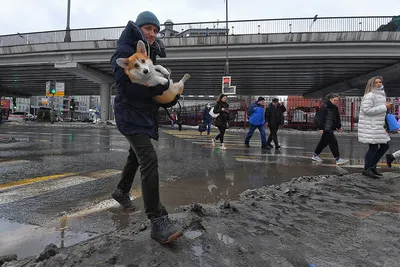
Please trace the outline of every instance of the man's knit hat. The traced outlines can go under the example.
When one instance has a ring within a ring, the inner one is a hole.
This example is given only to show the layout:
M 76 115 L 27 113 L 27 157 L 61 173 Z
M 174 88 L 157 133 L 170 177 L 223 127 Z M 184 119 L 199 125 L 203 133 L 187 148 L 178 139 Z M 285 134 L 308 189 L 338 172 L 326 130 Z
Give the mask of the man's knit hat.
M 149 24 L 156 26 L 158 29 L 159 32 L 160 30 L 160 23 L 156 16 L 151 12 L 149 11 L 143 11 L 145 12 L 141 12 L 138 16 L 135 23 L 138 27 L 140 27 L 144 25 Z

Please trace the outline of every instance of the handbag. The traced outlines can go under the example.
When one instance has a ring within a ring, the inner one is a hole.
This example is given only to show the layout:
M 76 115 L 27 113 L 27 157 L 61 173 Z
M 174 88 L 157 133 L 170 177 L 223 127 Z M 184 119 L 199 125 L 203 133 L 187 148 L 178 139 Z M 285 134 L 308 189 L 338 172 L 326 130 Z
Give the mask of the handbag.
M 393 114 L 390 113 L 386 115 L 386 120 L 387 126 L 389 131 L 392 132 L 399 130 L 400 130 L 400 125 Z
M 214 113 L 214 107 L 212 108 L 211 109 L 209 112 L 210 115 L 214 118 L 218 117 L 219 114 L 217 113 L 218 114 Z
M 207 126 L 206 128 L 205 124 L 199 124 L 198 127 L 198 131 L 201 133 L 207 130 Z

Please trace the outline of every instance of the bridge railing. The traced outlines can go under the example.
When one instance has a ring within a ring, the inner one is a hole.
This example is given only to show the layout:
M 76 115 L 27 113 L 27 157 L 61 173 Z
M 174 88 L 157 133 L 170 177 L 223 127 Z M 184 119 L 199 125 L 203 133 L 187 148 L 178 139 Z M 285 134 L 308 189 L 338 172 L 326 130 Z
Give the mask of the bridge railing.
M 224 21 L 201 22 L 168 24 L 167 21 L 161 28 L 160 37 L 173 37 L 182 38 L 190 36 L 223 36 L 227 32 L 231 35 L 260 34 L 287 33 L 326 32 L 364 32 L 376 31 L 380 26 L 385 25 L 392 21 L 393 17 L 389 16 L 371 16 L 367 17 L 322 17 L 300 18 L 267 19 L 257 20 L 244 20 L 228 21 L 228 30 Z M 64 42 L 65 30 L 54 31 L 27 33 L 22 33 L 0 36 L 0 46 L 11 46 L 16 45 Z M 125 27 L 108 27 L 106 28 L 98 28 L 74 29 L 70 31 L 72 41 L 111 40 L 117 40 Z

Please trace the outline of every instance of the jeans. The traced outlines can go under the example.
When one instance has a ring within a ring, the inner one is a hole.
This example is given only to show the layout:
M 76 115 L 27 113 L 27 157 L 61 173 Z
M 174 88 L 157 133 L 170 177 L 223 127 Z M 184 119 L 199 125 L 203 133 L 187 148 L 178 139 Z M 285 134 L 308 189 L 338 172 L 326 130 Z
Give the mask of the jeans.
M 369 149 L 366 154 L 365 160 L 365 164 L 364 169 L 366 170 L 372 167 L 375 167 L 376 165 L 389 148 L 389 144 L 387 143 L 385 144 L 369 144 Z
M 274 141 L 275 146 L 276 146 L 280 145 L 278 143 L 277 135 L 278 129 L 280 127 L 276 126 L 269 126 L 270 132 L 270 133 L 269 137 L 267 141 L 267 145 L 271 145 L 271 141 Z
M 314 153 L 317 155 L 318 155 L 322 152 L 325 147 L 329 145 L 331 151 L 335 159 L 339 159 L 340 157 L 338 142 L 336 137 L 333 132 L 324 131 L 318 144 L 316 148 Z
M 158 159 L 155 150 L 149 136 L 145 134 L 137 134 L 135 135 L 125 136 L 129 142 L 130 146 L 128 158 L 123 170 L 121 179 L 117 187 L 122 190 L 123 193 L 127 194 L 131 189 L 137 169 L 140 167 L 142 196 L 144 204 L 145 213 L 149 219 L 153 217 L 159 217 L 167 214 L 165 207 L 160 203 L 159 186 Z
M 262 146 L 265 147 L 267 145 L 266 136 L 264 125 L 252 125 L 251 123 L 250 128 L 250 129 L 245 140 L 245 144 L 249 144 L 249 142 L 254 133 L 255 129 L 258 129 L 261 135 Z
M 207 133 L 209 136 L 211 129 L 211 121 L 209 122 L 204 122 L 204 125 L 207 129 Z

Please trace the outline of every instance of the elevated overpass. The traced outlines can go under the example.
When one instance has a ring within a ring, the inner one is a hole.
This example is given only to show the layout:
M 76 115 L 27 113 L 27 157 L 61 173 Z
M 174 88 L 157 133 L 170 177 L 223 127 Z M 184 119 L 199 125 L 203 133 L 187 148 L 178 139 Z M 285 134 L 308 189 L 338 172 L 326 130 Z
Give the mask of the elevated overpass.
M 261 25 L 272 20 L 230 22 L 233 27 L 228 36 L 230 73 L 233 85 L 237 86 L 237 95 L 292 95 L 321 96 L 332 91 L 356 95 L 361 95 L 367 79 L 378 74 L 384 77 L 386 90 L 390 96 L 398 96 L 400 81 L 400 32 L 375 31 L 379 26 L 390 21 L 390 17 L 355 17 L 353 18 L 320 18 L 315 22 L 308 18 L 295 23 L 311 26 L 295 28 L 292 21 L 290 28 L 278 27 L 263 31 Z M 29 95 L 44 95 L 45 81 L 52 80 L 66 82 L 66 93 L 70 95 L 85 95 L 96 94 L 109 95 L 113 79 L 109 61 L 115 49 L 116 41 L 123 29 L 119 28 L 87 29 L 75 30 L 71 32 L 72 42 L 63 42 L 65 31 L 0 36 L 0 90 L 6 93 L 10 92 Z M 190 27 L 192 34 L 188 36 L 170 37 L 162 37 L 167 49 L 167 58 L 157 62 L 172 69 L 172 78 L 177 81 L 186 71 L 192 75 L 185 89 L 185 95 L 218 95 L 221 91 L 221 77 L 224 73 L 226 50 L 226 35 L 216 35 L 196 36 L 196 28 L 207 28 L 202 23 L 199 27 L 192 23 Z M 240 26 L 253 22 L 251 29 L 240 33 Z M 319 21 L 334 21 L 323 26 L 311 28 Z M 360 23 L 349 23 L 359 20 L 370 26 L 360 29 Z M 181 32 L 187 31 L 182 24 L 175 24 L 176 29 L 181 28 Z M 280 25 L 286 25 L 291 19 L 279 20 Z

